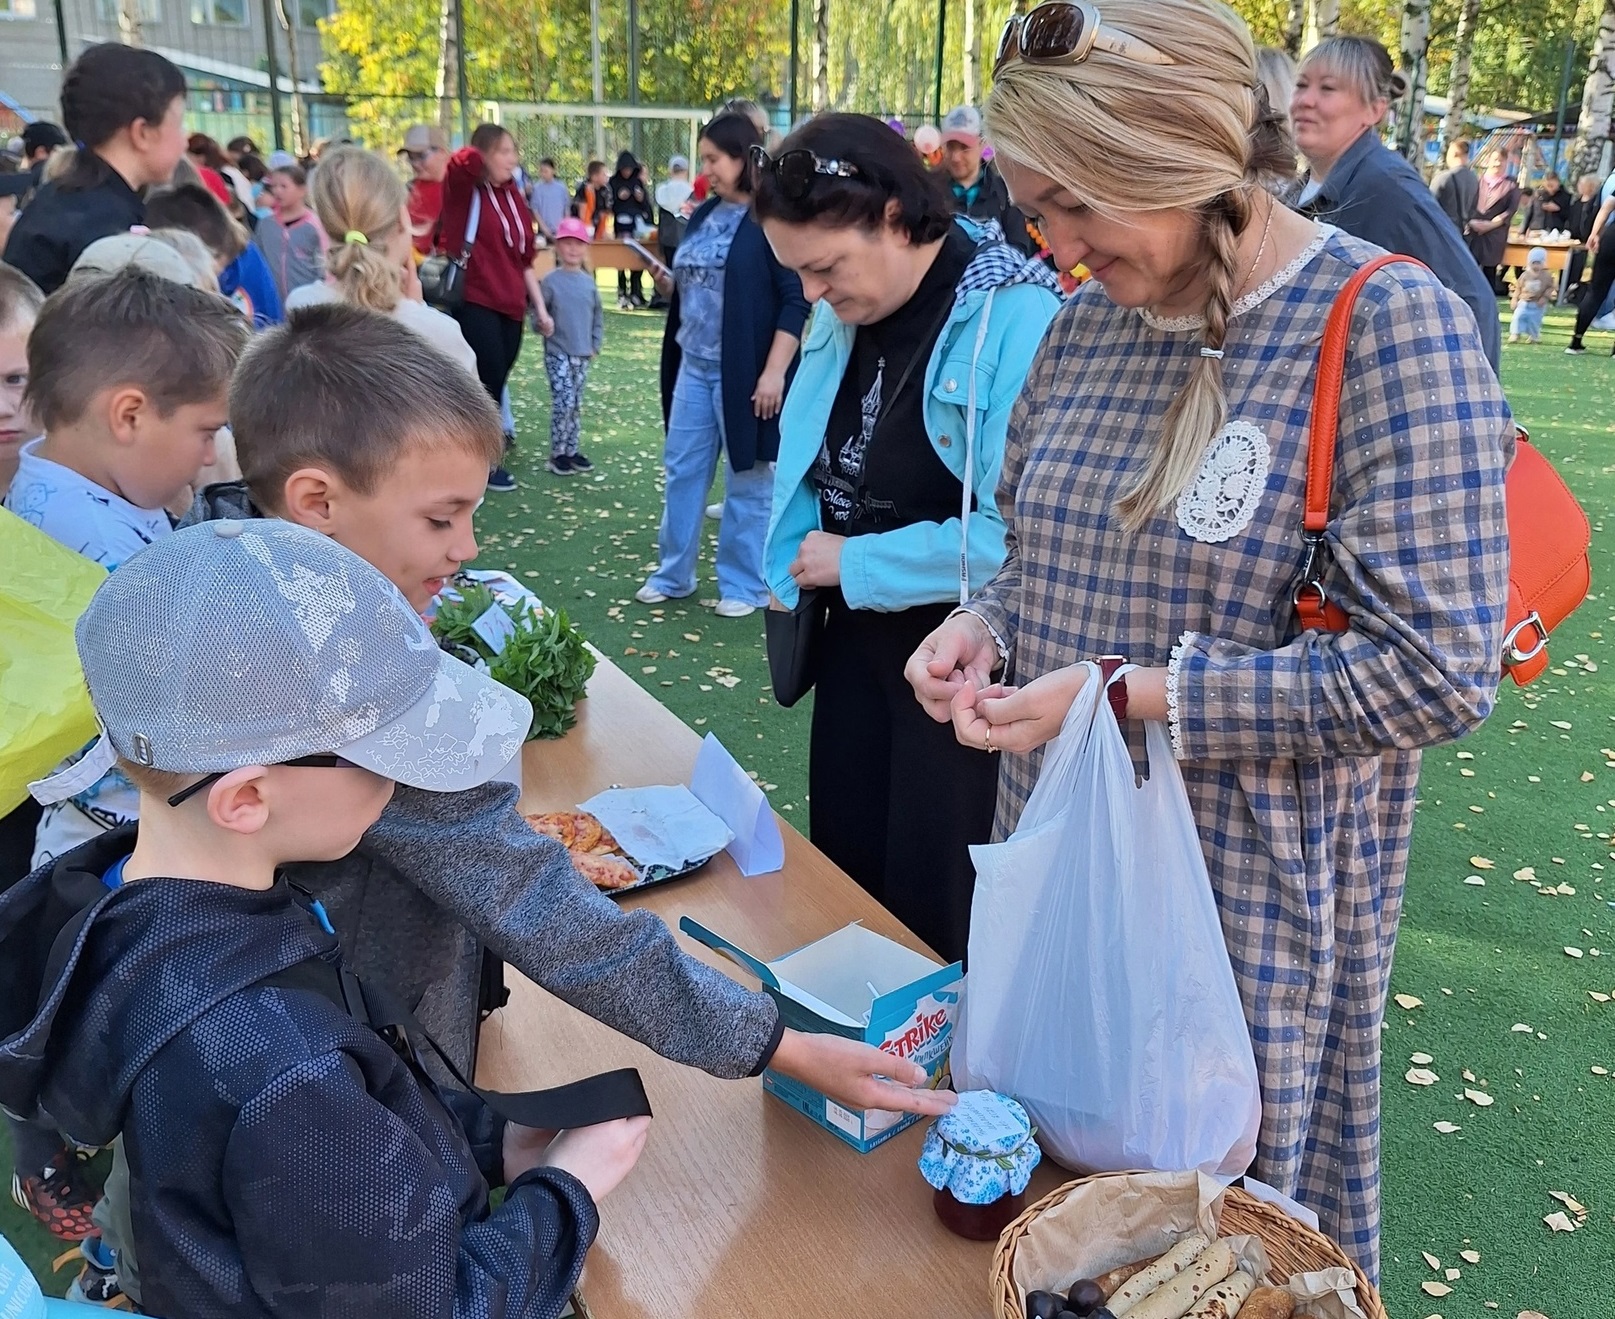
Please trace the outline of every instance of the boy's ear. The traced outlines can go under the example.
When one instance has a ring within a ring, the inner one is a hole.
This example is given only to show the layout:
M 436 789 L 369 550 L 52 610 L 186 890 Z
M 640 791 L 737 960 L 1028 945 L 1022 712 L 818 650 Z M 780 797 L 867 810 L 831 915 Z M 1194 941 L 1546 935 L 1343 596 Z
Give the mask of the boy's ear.
M 207 809 L 210 820 L 220 828 L 244 835 L 251 835 L 260 831 L 269 821 L 269 809 L 263 790 L 268 771 L 264 765 L 240 767 L 226 774 L 210 787 L 207 794 Z
M 135 442 L 139 437 L 139 426 L 150 405 L 149 397 L 137 386 L 130 384 L 116 385 L 108 391 L 105 404 L 106 414 L 109 429 L 116 442 L 127 445 Z
M 288 520 L 328 535 L 332 533 L 337 507 L 346 489 L 339 478 L 319 467 L 305 467 L 295 471 L 286 478 L 282 490 L 281 514 Z

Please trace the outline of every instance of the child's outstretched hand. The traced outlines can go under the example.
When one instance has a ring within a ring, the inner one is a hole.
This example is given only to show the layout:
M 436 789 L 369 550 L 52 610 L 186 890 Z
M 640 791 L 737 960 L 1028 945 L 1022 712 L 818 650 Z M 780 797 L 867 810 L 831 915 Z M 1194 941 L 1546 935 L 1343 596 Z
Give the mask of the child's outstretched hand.
M 896 1057 L 867 1044 L 832 1035 L 803 1033 L 787 1028 L 769 1066 L 808 1084 L 841 1104 L 856 1110 L 873 1109 L 936 1116 L 950 1111 L 958 1097 L 950 1091 L 927 1089 L 927 1072 L 917 1064 Z
M 645 1145 L 651 1121 L 648 1116 L 620 1119 L 597 1125 L 564 1131 L 549 1144 L 542 1162 L 570 1173 L 583 1183 L 595 1201 L 599 1202 L 619 1184 L 633 1167 Z

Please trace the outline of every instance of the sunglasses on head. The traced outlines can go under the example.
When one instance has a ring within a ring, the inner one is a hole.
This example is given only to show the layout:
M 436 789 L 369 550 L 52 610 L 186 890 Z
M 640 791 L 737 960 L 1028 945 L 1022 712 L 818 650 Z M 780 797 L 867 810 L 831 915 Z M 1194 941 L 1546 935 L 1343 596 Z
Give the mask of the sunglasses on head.
M 1147 42 L 1104 24 L 1096 6 L 1067 0 L 1048 0 L 1025 13 L 1012 15 L 1005 24 L 993 66 L 994 76 L 1016 61 L 1037 65 L 1073 65 L 1083 63 L 1095 48 L 1135 62 L 1166 66 L 1176 62 Z
M 281 763 L 285 767 L 350 768 L 360 767 L 334 754 L 312 754 Z M 220 771 L 205 775 L 194 783 L 167 798 L 167 804 L 171 807 L 178 807 L 193 796 L 209 788 L 231 771 Z
M 808 148 L 799 148 L 784 152 L 778 158 L 772 157 L 762 146 L 753 146 L 750 153 L 750 161 L 758 171 L 771 173 L 785 198 L 793 202 L 801 201 L 811 189 L 817 177 L 832 177 L 847 178 L 862 177 L 862 172 L 856 165 L 842 160 L 821 158 Z

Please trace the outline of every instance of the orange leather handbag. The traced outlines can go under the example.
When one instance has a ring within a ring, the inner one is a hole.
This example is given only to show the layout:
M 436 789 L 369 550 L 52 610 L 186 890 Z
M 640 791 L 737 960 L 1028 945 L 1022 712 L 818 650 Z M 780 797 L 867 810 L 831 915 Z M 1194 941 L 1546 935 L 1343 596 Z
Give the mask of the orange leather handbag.
M 1553 467 L 1520 428 L 1514 460 L 1507 474 L 1504 490 L 1511 559 L 1502 669 L 1519 685 L 1530 683 L 1548 668 L 1548 634 L 1582 603 L 1590 587 L 1590 528 L 1586 515 Z M 1384 255 L 1362 266 L 1339 292 L 1328 319 L 1321 348 L 1311 415 L 1303 533 L 1305 557 L 1292 600 L 1303 629 L 1332 632 L 1349 630 L 1348 614 L 1327 596 L 1322 581 L 1326 564 L 1324 537 L 1329 521 L 1340 402 L 1352 315 L 1359 292 L 1374 273 L 1393 263 L 1423 264 L 1403 255 Z

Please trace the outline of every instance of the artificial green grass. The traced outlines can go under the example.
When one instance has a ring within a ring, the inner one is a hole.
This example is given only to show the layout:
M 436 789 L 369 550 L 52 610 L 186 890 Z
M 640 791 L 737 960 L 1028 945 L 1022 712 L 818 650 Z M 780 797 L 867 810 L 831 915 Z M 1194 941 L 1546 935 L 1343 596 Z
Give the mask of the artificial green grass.
M 1601 1319 L 1615 1308 L 1601 1293 L 1615 1259 L 1615 1078 L 1591 1069 L 1615 1070 L 1615 1006 L 1590 994 L 1615 995 L 1615 764 L 1615 700 L 1605 679 L 1605 634 L 1615 638 L 1615 613 L 1602 584 L 1615 565 L 1601 527 L 1615 479 L 1615 363 L 1607 359 L 1608 336 L 1594 335 L 1586 358 L 1565 358 L 1569 318 L 1552 313 L 1545 344 L 1506 349 L 1503 376 L 1515 411 L 1594 517 L 1594 597 L 1553 639 L 1554 671 L 1524 692 L 1505 682 L 1491 721 L 1472 739 L 1428 753 L 1392 992 L 1416 996 L 1424 1006 L 1388 1014 L 1384 1058 L 1384 1300 L 1392 1317 L 1474 1319 L 1537 1310 L 1555 1319 Z M 479 515 L 483 566 L 509 567 L 574 617 L 601 649 L 687 723 L 720 736 L 790 819 L 805 827 L 808 701 L 780 711 L 769 693 L 760 617 L 722 621 L 698 601 L 715 598 L 708 543 L 698 598 L 649 608 L 631 600 L 655 560 L 661 429 L 656 374 L 661 318 L 608 311 L 607 348 L 588 385 L 583 442 L 598 471 L 564 480 L 544 474 L 548 412 L 541 358 L 530 343 L 512 383 L 522 444 L 510 465 L 522 488 L 489 498 Z M 8 1205 L 0 1206 L 0 1227 L 36 1265 L 57 1252 Z M 1574 1233 L 1552 1232 L 1543 1219 L 1564 1207 L 1551 1193 L 1569 1194 L 1588 1211 Z M 1404 1080 L 1414 1053 L 1429 1054 L 1438 1083 L 1420 1088 Z M 1548 896 L 1512 875 L 1530 865 L 1542 886 L 1575 890 Z M 1488 1108 L 1462 1097 L 1466 1089 L 1496 1097 Z M 1450 1285 L 1451 1295 L 1429 1297 L 1422 1283 Z

